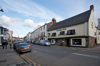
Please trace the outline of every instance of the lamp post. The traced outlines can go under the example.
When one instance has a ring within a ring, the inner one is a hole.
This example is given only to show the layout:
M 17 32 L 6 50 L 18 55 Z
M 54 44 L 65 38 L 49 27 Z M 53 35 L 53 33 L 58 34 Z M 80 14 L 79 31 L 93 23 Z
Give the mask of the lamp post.
M 0 11 L 3 12 L 4 12 L 2 8 L 2 6 Z

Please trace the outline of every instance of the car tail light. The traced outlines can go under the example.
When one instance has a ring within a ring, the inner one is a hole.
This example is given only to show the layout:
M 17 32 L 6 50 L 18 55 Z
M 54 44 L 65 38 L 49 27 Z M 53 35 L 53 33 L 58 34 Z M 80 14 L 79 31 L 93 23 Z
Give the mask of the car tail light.
M 31 48 L 33 46 L 28 46 Z
M 24 47 L 19 48 L 22 49 L 24 49 Z

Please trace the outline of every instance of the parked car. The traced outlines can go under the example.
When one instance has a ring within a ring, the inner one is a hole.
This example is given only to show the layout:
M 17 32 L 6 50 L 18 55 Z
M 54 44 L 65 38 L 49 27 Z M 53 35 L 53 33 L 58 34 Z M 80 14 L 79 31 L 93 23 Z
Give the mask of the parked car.
M 36 41 L 32 41 L 32 42 L 34 45 Z
M 32 50 L 32 46 L 30 44 L 26 43 L 19 43 L 16 48 L 16 49 L 19 53 L 24 52 L 31 51 Z
M 16 41 L 18 42 L 14 42 L 13 47 L 14 50 L 16 50 L 16 45 L 20 43 L 21 42 Z
M 49 41 L 45 40 L 40 40 L 40 44 L 43 45 L 45 45 L 50 46 L 51 44 Z
M 37 41 L 34 43 L 39 45 L 40 43 L 41 42 Z

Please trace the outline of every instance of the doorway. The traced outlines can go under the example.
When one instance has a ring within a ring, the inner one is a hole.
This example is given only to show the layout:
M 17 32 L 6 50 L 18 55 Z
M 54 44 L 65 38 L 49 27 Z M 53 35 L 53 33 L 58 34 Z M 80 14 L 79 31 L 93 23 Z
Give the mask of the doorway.
M 66 46 L 70 46 L 70 41 L 69 43 L 70 39 L 66 39 Z

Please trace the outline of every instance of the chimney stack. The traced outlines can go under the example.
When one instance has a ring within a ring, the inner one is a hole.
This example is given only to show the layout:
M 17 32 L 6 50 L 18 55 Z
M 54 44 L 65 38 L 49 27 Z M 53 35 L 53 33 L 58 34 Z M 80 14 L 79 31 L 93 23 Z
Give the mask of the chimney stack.
M 53 24 L 55 24 L 56 23 L 56 19 L 54 17 L 52 20 Z
M 94 11 L 94 5 L 91 5 L 90 7 L 91 8 L 89 9 Z

